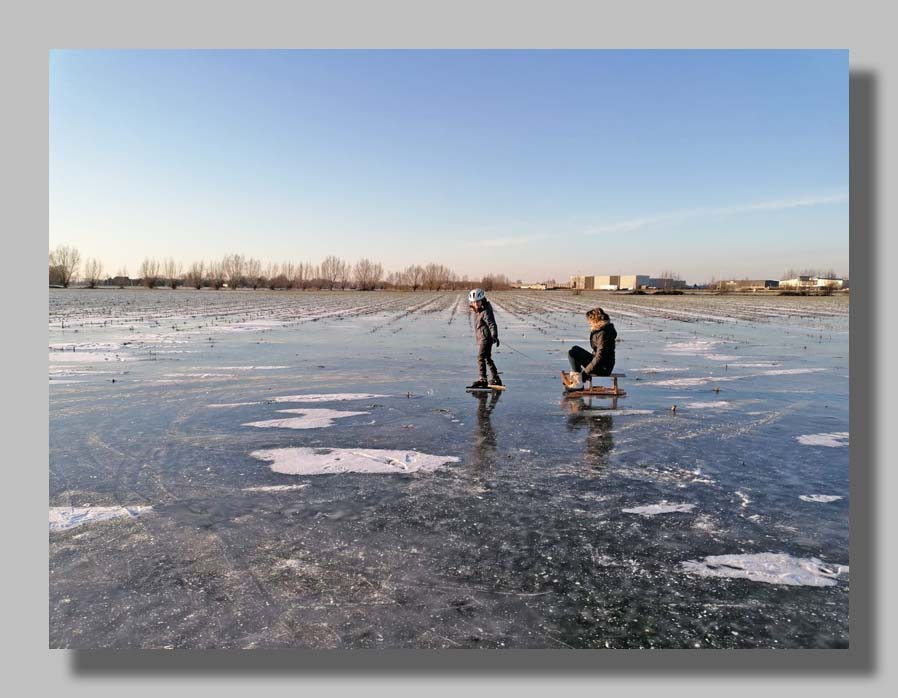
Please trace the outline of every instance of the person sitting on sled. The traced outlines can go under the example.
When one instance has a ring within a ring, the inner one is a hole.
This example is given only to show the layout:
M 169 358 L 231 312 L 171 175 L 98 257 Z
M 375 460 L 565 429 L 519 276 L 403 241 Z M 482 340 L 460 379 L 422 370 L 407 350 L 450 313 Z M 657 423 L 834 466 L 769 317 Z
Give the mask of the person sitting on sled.
M 592 353 L 579 346 L 572 347 L 568 353 L 571 371 L 565 381 L 565 387 L 569 390 L 583 389 L 583 385 L 591 380 L 591 376 L 607 376 L 611 375 L 615 362 L 615 345 L 617 333 L 609 317 L 602 308 L 595 308 L 585 313 L 591 327 L 590 340 Z
M 483 389 L 493 386 L 503 386 L 502 382 L 499 376 L 498 370 L 491 356 L 492 345 L 500 346 L 498 331 L 492 306 L 486 297 L 485 292 L 478 287 L 469 293 L 469 302 L 473 312 L 473 328 L 476 341 L 478 345 L 477 361 L 479 374 L 479 379 L 467 387 L 475 389 Z M 489 365 L 492 380 L 488 383 L 486 369 Z

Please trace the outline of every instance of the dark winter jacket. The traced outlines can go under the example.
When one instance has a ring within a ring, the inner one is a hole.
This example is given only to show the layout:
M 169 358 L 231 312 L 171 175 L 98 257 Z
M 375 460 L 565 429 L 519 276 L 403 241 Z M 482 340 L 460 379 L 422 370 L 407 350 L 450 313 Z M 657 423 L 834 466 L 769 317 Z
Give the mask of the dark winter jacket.
M 615 362 L 615 348 L 617 333 L 612 323 L 608 322 L 590 333 L 590 343 L 594 353 L 592 359 L 583 370 L 587 373 L 594 375 L 608 375 L 612 372 Z
M 481 311 L 473 313 L 473 327 L 475 339 L 478 343 L 490 342 L 493 343 L 498 339 L 498 331 L 492 307 L 488 300 L 481 301 Z

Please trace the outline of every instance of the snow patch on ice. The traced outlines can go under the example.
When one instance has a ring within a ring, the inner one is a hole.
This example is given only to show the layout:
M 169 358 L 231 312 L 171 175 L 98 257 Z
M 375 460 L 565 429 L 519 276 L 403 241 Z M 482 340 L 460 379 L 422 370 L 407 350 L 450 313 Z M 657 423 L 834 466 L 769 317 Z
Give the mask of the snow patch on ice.
M 622 509 L 622 512 L 638 514 L 644 516 L 652 516 L 660 514 L 673 513 L 681 512 L 686 513 L 691 512 L 695 505 L 691 504 L 670 504 L 665 501 L 657 504 Z
M 625 416 L 646 415 L 653 414 L 654 410 L 632 409 L 586 409 L 577 413 L 578 415 L 589 416 Z
M 647 385 L 656 386 L 664 386 L 687 387 L 696 386 L 714 382 L 726 382 L 738 380 L 738 377 L 695 377 L 672 379 L 647 383 Z
M 303 408 L 297 409 L 278 410 L 280 413 L 299 414 L 300 417 L 285 418 L 252 422 L 243 424 L 243 426 L 250 426 L 264 428 L 276 428 L 307 429 L 324 428 L 332 426 L 337 419 L 355 416 L 370 414 L 369 412 L 359 411 L 341 411 L 328 409 Z
M 290 368 L 289 366 L 275 365 L 266 365 L 264 366 L 234 366 L 220 367 L 219 371 L 220 370 L 270 370 L 285 369 Z
M 706 402 L 695 402 L 687 403 L 684 407 L 691 409 L 729 409 L 732 405 L 727 401 L 710 401 Z
M 126 355 L 116 354 L 108 352 L 78 351 L 72 352 L 52 351 L 48 354 L 50 363 L 91 363 L 133 361 L 137 357 Z
M 135 518 L 153 509 L 149 506 L 101 506 L 89 507 L 50 507 L 49 512 L 49 532 L 56 532 L 68 530 L 84 524 L 124 517 Z
M 708 577 L 742 578 L 765 583 L 783 585 L 825 587 L 836 585 L 839 576 L 849 572 L 848 565 L 827 565 L 817 558 L 797 558 L 784 553 L 760 553 L 756 554 L 707 556 L 701 561 L 687 561 L 681 563 L 681 567 L 686 573 Z
M 292 485 L 284 485 L 264 486 L 260 486 L 243 488 L 243 491 L 250 492 L 281 492 L 298 491 L 304 489 L 309 485 L 306 484 L 296 484 Z
M 797 368 L 793 369 L 779 369 L 764 371 L 761 375 L 793 375 L 806 374 L 824 371 L 824 368 Z
M 823 503 L 828 503 L 841 500 L 841 496 L 814 494 L 809 495 L 800 495 L 799 499 L 806 502 Z
M 663 351 L 669 353 L 686 354 L 705 353 L 710 352 L 713 347 L 721 343 L 719 340 L 697 340 L 669 343 Z
M 212 404 L 206 406 L 212 408 L 228 408 L 244 406 L 249 406 L 262 404 L 264 403 L 256 401 L 254 402 L 248 402 L 226 403 Z
M 803 435 L 796 437 L 799 442 L 804 445 L 815 446 L 830 447 L 835 448 L 848 446 L 849 432 L 838 432 L 836 433 L 826 433 L 807 435 Z
M 334 393 L 330 394 L 312 394 L 284 396 L 272 398 L 273 402 L 307 402 L 314 403 L 319 402 L 346 401 L 389 397 L 389 395 L 362 393 Z
M 339 473 L 358 473 L 389 474 L 433 471 L 444 464 L 458 461 L 458 457 L 433 455 L 412 451 L 373 449 L 331 448 L 308 448 L 300 447 L 262 450 L 251 452 L 251 456 L 260 460 L 271 461 L 271 470 L 278 473 L 298 475 L 309 475 Z

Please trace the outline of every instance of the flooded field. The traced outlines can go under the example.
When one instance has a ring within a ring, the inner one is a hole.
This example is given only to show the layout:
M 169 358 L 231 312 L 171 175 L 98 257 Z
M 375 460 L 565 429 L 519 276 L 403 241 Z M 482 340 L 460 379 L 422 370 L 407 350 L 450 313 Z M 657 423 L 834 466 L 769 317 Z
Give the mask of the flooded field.
M 452 647 L 561 648 L 835 648 L 848 646 L 848 431 L 848 297 L 626 296 L 561 292 L 491 293 L 503 344 L 493 354 L 508 390 L 488 396 L 465 394 L 463 387 L 476 378 L 475 351 L 464 294 L 154 290 L 50 290 L 49 323 L 49 646 L 75 648 Z M 564 401 L 559 377 L 570 345 L 589 346 L 585 311 L 597 304 L 607 310 L 618 331 L 617 365 L 627 397 Z

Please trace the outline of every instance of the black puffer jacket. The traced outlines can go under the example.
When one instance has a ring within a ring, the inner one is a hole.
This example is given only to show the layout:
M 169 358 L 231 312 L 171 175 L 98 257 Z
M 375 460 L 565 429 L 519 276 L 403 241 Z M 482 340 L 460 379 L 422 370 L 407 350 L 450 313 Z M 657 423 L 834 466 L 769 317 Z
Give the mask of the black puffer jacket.
M 590 333 L 590 343 L 594 353 L 591 361 L 583 370 L 591 375 L 606 376 L 612 372 L 615 362 L 615 348 L 617 333 L 612 323 L 608 322 Z
M 489 342 L 494 343 L 498 338 L 498 331 L 492 307 L 488 300 L 481 301 L 481 310 L 478 312 L 473 312 L 473 328 L 476 342 L 479 343 Z

